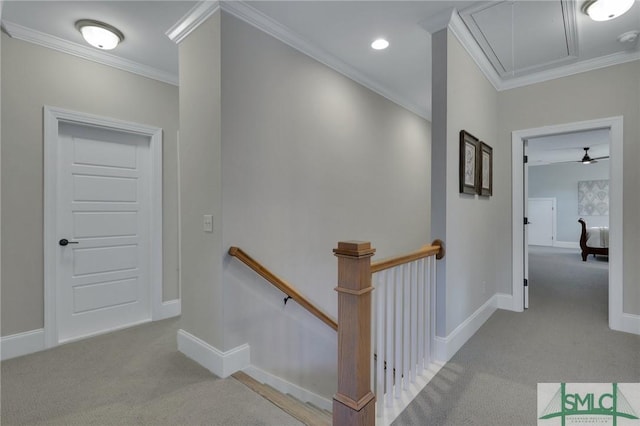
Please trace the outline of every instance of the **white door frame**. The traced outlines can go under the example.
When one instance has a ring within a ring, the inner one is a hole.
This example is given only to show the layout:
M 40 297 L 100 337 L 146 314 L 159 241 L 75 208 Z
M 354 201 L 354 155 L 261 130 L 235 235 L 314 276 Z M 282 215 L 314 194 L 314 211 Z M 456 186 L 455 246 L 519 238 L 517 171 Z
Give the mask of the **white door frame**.
M 115 130 L 150 137 L 151 178 L 150 183 L 150 267 L 149 274 L 151 309 L 151 319 L 161 319 L 163 274 L 162 243 L 162 129 L 105 117 L 46 106 L 44 110 L 44 276 L 44 323 L 45 345 L 48 348 L 59 345 L 58 334 L 56 304 L 56 283 L 57 271 L 56 252 L 58 245 L 56 232 L 57 222 L 57 193 L 59 124 L 63 122 L 95 127 L 110 130 Z
M 572 132 L 602 129 L 609 129 L 611 138 L 610 155 L 610 213 L 609 300 L 609 328 L 616 330 L 637 333 L 637 325 L 630 316 L 623 314 L 623 155 L 623 116 L 616 116 L 607 118 L 522 130 L 512 132 L 512 217 L 513 311 L 523 311 L 523 281 L 524 277 L 523 264 L 524 249 L 523 244 L 524 227 L 523 222 L 524 213 L 523 198 L 523 153 L 524 141 L 534 137 L 549 136 Z

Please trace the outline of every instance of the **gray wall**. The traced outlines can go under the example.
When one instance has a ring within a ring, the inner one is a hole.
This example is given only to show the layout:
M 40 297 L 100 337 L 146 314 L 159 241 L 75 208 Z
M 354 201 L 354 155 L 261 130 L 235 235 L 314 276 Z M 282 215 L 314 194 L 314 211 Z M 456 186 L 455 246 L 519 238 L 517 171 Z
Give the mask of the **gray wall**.
M 640 249 L 640 196 L 637 190 L 640 186 L 640 167 L 636 166 L 640 155 L 640 74 L 640 61 L 636 61 L 578 74 L 546 82 L 501 92 L 499 98 L 499 109 L 500 125 L 497 144 L 500 150 L 511 152 L 511 132 L 513 131 L 615 116 L 624 116 L 623 172 L 624 264 L 624 288 L 623 293 L 625 313 L 640 314 L 640 263 L 638 259 Z M 510 221 L 510 209 L 500 215 L 504 221 Z M 510 292 L 510 284 L 500 288 L 505 292 Z
M 434 133 L 433 146 L 432 203 L 433 211 L 432 234 L 434 238 L 442 238 L 446 244 L 447 254 L 442 262 L 446 265 L 438 270 L 438 290 L 437 335 L 445 337 L 493 296 L 499 288 L 511 283 L 510 273 L 511 257 L 509 234 L 505 230 L 511 223 L 510 217 L 503 221 L 500 216 L 503 211 L 510 212 L 510 186 L 509 153 L 497 147 L 498 93 L 484 76 L 453 34 L 447 29 L 432 35 L 434 68 L 433 125 Z M 493 197 L 459 194 L 459 132 L 464 129 L 493 147 Z
M 427 121 L 411 113 L 264 33 L 229 15 L 222 13 L 222 110 L 223 248 L 238 246 L 295 286 L 321 308 L 335 318 L 337 314 L 336 296 L 337 261 L 332 252 L 339 240 L 369 240 L 377 250 L 374 260 L 411 251 L 430 242 L 430 127 Z M 225 301 L 225 350 L 249 341 L 252 364 L 328 398 L 335 392 L 337 341 L 335 332 L 293 302 L 283 305 L 283 295 L 236 260 L 226 258 L 224 265 Z
M 2 127 L 1 131 L 2 143 L 2 213 L 2 290 L 2 336 L 43 328 L 44 323 L 43 264 L 43 125 L 43 106 L 48 105 L 156 126 L 164 129 L 163 164 L 164 171 L 163 180 L 164 281 L 163 300 L 178 298 L 177 265 L 177 236 L 176 135 L 178 124 L 178 88 L 170 85 L 11 38 L 2 33 Z
M 578 218 L 583 217 L 589 227 L 594 226 L 609 226 L 609 216 L 587 216 L 578 214 L 578 181 L 609 179 L 609 161 L 603 160 L 596 163 L 587 165 L 576 163 L 554 164 L 529 167 L 529 179 L 528 186 L 530 198 L 556 198 L 557 237 L 555 242 L 572 242 L 577 244 L 580 238 L 581 230 Z
M 182 328 L 217 348 L 224 349 L 222 271 L 222 188 L 220 111 L 221 107 L 220 73 L 220 14 L 216 13 L 179 44 L 180 76 L 180 137 L 181 193 L 182 267 L 181 271 L 182 293 Z M 203 218 L 205 214 L 213 214 L 214 233 L 203 233 Z

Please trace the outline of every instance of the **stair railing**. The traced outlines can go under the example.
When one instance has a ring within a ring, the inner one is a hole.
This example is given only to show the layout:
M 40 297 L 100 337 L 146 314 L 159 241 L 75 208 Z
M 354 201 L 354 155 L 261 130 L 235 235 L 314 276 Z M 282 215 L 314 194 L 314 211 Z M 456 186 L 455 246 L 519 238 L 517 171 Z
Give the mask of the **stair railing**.
M 230 247 L 228 254 L 235 257 L 286 295 L 285 302 L 290 298 L 299 304 L 309 312 L 318 318 L 330 327 L 337 331 L 338 326 L 336 321 L 317 307 L 308 299 L 304 296 L 293 286 L 286 281 L 276 275 L 264 266 L 250 256 L 238 247 Z
M 427 369 L 431 360 L 431 343 L 435 330 L 435 296 L 436 260 L 444 257 L 444 243 L 436 239 L 432 244 L 414 252 L 394 258 L 371 263 L 370 259 L 375 251 L 368 242 L 340 242 L 334 252 L 338 259 L 338 368 L 338 392 L 334 398 L 333 411 L 333 425 L 374 425 L 377 417 L 383 417 L 386 407 L 392 406 L 394 397 L 399 398 Z M 376 302 L 372 307 L 372 292 Z M 375 395 L 371 390 L 372 381 Z

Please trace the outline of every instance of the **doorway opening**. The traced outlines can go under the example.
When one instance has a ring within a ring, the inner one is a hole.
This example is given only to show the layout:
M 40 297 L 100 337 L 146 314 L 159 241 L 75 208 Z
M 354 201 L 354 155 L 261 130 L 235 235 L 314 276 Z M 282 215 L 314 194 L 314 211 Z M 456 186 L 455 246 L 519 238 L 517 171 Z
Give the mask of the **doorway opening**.
M 609 128 L 533 138 L 525 140 L 526 164 L 524 190 L 527 195 L 525 206 L 527 244 L 524 248 L 525 274 L 528 283 L 529 301 L 524 307 L 554 316 L 554 310 L 575 321 L 589 321 L 595 327 L 608 322 L 608 256 L 589 257 L 586 263 L 582 261 L 580 242 L 582 232 L 581 219 L 587 222 L 591 235 L 589 246 L 608 247 L 608 239 L 600 238 L 600 234 L 607 234 L 609 227 L 609 164 L 610 132 Z M 585 148 L 591 154 L 584 163 Z
M 512 227 L 513 301 L 513 311 L 523 311 L 528 297 L 527 268 L 528 264 L 527 251 L 528 246 L 525 220 L 528 197 L 525 185 L 527 169 L 524 164 L 525 150 L 527 141 L 536 138 L 547 137 L 572 133 L 599 130 L 607 130 L 610 135 L 610 160 L 609 179 L 610 185 L 609 198 L 610 202 L 609 221 L 609 268 L 608 275 L 609 287 L 608 320 L 610 328 L 624 331 L 623 322 L 623 303 L 622 299 L 623 289 L 623 258 L 622 254 L 623 238 L 622 203 L 623 165 L 622 157 L 623 145 L 623 117 L 612 117 L 601 119 L 522 130 L 512 133 Z

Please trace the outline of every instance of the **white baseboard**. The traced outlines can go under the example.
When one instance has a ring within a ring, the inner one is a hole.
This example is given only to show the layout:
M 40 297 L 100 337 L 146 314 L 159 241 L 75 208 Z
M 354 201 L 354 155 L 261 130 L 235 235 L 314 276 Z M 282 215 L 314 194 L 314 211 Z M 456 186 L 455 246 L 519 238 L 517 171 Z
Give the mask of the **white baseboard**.
M 181 299 L 174 299 L 176 300 L 165 301 L 154 311 L 153 316 L 153 321 L 156 321 L 178 316 L 181 315 Z
M 513 303 L 513 296 L 510 294 L 498 293 L 495 295 L 496 299 L 496 305 L 497 309 L 499 309 L 515 311 Z
M 434 339 L 434 356 L 436 360 L 443 362 L 449 361 L 455 354 L 475 333 L 497 309 L 499 296 L 496 294 L 488 300 L 470 316 L 447 336 L 445 337 L 436 336 Z M 506 297 L 499 298 L 504 301 Z
M 244 344 L 225 352 L 221 351 L 204 341 L 181 329 L 177 333 L 178 350 L 210 371 L 221 378 L 225 378 L 236 372 L 245 368 L 250 365 L 250 348 L 248 344 Z
M 2 361 L 20 356 L 25 355 L 44 350 L 45 348 L 45 339 L 44 328 L 2 337 L 0 339 L 0 357 Z
M 554 240 L 553 247 L 572 249 L 578 249 L 579 251 L 580 247 L 579 242 L 556 241 L 555 241 Z
M 328 411 L 332 411 L 332 400 L 326 398 L 276 376 L 261 369 L 255 366 L 251 365 L 243 370 L 244 372 L 256 380 L 262 383 L 270 386 L 284 394 L 289 394 L 303 402 L 308 402 L 320 408 Z
M 615 319 L 610 323 L 610 327 L 615 330 L 635 334 L 640 336 L 640 315 L 629 314 L 627 313 L 622 313 L 622 315 Z

